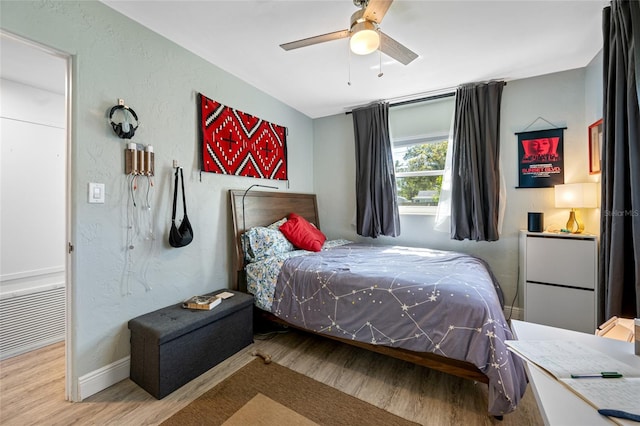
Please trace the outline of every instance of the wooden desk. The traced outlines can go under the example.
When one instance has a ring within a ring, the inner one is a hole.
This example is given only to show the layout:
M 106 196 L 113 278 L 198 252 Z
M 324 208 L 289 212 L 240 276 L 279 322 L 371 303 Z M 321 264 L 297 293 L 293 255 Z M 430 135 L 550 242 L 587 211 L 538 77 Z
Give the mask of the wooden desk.
M 557 426 L 590 425 L 609 425 L 613 424 L 609 418 L 598 414 L 597 410 L 590 405 L 550 375 L 534 365 L 525 362 L 529 380 L 544 421 L 546 425 Z M 634 343 L 620 341 L 583 333 L 527 322 L 512 320 L 511 327 L 518 340 L 558 340 L 575 341 L 606 354 L 632 366 L 640 368 L 640 357 L 634 354 Z M 638 425 L 638 422 L 615 420 L 626 425 Z

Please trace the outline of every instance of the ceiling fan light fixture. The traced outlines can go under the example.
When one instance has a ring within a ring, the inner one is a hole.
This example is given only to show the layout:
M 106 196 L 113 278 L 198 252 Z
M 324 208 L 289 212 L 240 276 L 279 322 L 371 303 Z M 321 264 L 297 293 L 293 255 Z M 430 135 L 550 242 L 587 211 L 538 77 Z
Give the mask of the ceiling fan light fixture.
M 351 30 L 352 34 L 350 40 L 350 48 L 353 53 L 360 55 L 367 55 L 377 50 L 380 45 L 380 36 L 375 25 L 369 21 L 362 21 L 364 22 L 359 22 L 354 25 Z

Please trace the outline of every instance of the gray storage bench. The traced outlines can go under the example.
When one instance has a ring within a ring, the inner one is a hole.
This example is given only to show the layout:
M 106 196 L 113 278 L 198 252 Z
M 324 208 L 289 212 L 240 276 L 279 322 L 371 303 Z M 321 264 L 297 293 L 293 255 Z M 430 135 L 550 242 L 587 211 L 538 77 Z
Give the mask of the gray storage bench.
M 215 294 L 225 291 L 232 292 L 234 296 L 224 300 L 210 311 L 183 309 L 180 303 L 140 316 L 129 321 L 128 326 L 131 332 L 131 359 L 130 378 L 157 399 L 164 397 L 253 342 L 253 296 L 230 290 L 220 290 L 209 294 Z

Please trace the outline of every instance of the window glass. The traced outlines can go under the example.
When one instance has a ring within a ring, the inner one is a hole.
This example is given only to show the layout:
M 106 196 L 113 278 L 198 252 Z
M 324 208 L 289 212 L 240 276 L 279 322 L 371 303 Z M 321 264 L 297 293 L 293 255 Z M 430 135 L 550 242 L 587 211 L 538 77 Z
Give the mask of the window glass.
M 389 108 L 389 119 L 399 205 L 401 214 L 434 214 L 439 200 L 446 159 L 449 134 L 456 99 L 452 96 L 445 98 Z

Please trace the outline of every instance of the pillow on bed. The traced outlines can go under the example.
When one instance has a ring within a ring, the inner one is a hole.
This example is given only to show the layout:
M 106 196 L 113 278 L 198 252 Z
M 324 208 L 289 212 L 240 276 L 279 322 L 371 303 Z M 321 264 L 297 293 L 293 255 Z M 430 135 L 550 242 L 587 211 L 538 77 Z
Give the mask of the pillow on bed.
M 291 242 L 279 230 L 266 227 L 255 227 L 250 229 L 245 235 L 245 255 L 248 261 L 253 262 L 272 256 L 291 251 L 295 249 Z
M 285 217 L 267 226 L 268 229 L 274 229 L 278 230 L 280 226 L 284 224 L 287 220 L 287 217 Z
M 302 217 L 292 212 L 288 217 L 288 220 L 279 228 L 287 239 L 296 247 L 305 250 L 319 252 L 322 248 L 322 246 L 326 239 L 326 237 L 319 229 Z

